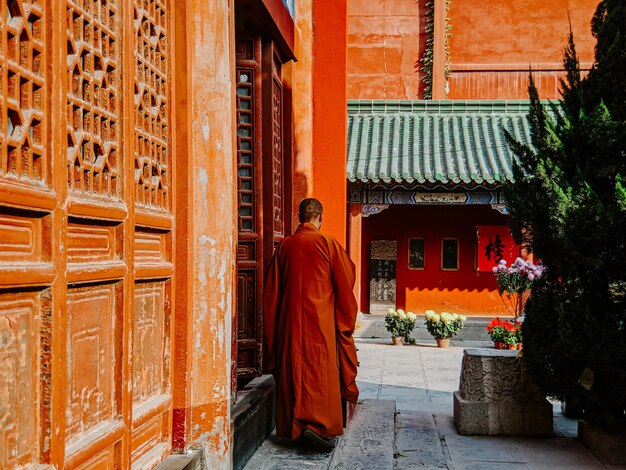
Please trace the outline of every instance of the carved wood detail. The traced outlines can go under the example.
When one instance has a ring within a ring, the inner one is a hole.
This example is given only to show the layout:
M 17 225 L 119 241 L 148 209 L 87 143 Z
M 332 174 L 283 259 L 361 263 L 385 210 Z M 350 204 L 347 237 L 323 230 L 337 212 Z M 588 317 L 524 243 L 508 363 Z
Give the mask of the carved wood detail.
M 255 180 L 255 121 L 254 117 L 256 96 L 254 91 L 255 75 L 253 68 L 238 68 L 236 93 L 237 97 L 237 130 L 238 206 L 239 231 L 256 232 Z
M 168 377 L 169 371 L 169 356 L 166 352 L 170 342 L 169 331 L 169 325 L 170 319 L 166 312 L 165 306 L 168 300 L 166 295 L 165 282 L 150 282 L 135 284 L 135 303 L 133 353 L 133 406 L 146 402 L 159 395 L 169 393 Z
M 50 315 L 49 294 L 38 292 L 0 294 L 0 451 L 0 468 L 14 468 L 31 465 L 39 461 L 42 437 L 40 421 L 49 419 L 49 356 L 41 346 L 50 344 Z M 34 413 L 41 407 L 43 413 Z M 46 373 L 41 373 L 44 366 Z
M 67 353 L 68 369 L 66 413 L 66 449 L 79 440 L 91 434 L 96 435 L 103 426 L 109 424 L 117 418 L 121 410 L 119 391 L 121 387 L 121 348 L 122 348 L 120 287 L 118 283 L 69 288 L 67 295 Z
M 120 86 L 121 23 L 118 0 L 92 1 L 87 2 L 67 0 L 67 14 L 66 19 L 68 26 L 67 46 L 68 82 L 67 107 L 68 117 L 67 146 L 68 182 L 70 190 L 83 196 L 102 196 L 119 199 L 121 188 L 119 181 L 121 167 Z
M 280 66 L 275 57 L 273 62 L 274 74 L 274 78 L 272 84 L 272 94 L 271 98 L 272 108 L 272 173 L 273 205 L 273 229 L 275 236 L 284 236 L 284 211 L 283 166 L 283 139 L 282 124 L 283 114 L 282 109 L 283 103 L 283 96 L 282 83 L 275 69 Z
M 45 111 L 46 93 L 44 85 L 46 61 L 46 49 L 44 43 L 44 12 L 40 1 L 10 0 L 0 0 L 0 178 L 20 183 L 42 187 L 48 185 L 49 162 L 45 149 L 45 132 L 46 120 Z
M 119 226 L 105 225 L 96 225 L 73 222 L 69 222 L 67 232 L 67 259 L 68 263 L 88 263 L 108 261 L 113 261 L 120 258 L 121 253 L 121 231 Z
M 135 116 L 135 175 L 136 195 L 135 204 L 142 207 L 162 210 L 167 212 L 171 211 L 171 177 L 170 173 L 171 163 L 169 116 L 169 99 L 168 76 L 170 65 L 170 33 L 167 2 L 160 0 L 134 0 L 135 54 L 135 73 L 134 94 Z

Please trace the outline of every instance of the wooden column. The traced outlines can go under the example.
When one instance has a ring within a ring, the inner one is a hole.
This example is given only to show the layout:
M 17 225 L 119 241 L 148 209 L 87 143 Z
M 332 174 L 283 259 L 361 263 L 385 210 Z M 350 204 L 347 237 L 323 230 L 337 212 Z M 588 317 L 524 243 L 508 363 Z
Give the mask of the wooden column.
M 361 260 L 362 238 L 362 215 L 361 210 L 362 204 L 358 203 L 349 203 L 348 238 L 348 253 L 355 265 L 356 275 L 356 280 L 354 288 L 354 293 L 359 306 L 359 311 L 362 311 L 361 300 L 361 293 L 362 281 L 361 276 L 362 264 Z
M 203 448 L 208 469 L 227 469 L 231 467 L 230 444 L 231 333 L 234 303 L 236 228 L 236 191 L 234 145 L 234 95 L 232 85 L 234 78 L 234 0 L 188 0 L 177 3 L 177 39 L 185 41 L 186 46 L 178 44 L 178 50 L 186 54 L 187 62 L 178 77 L 177 112 L 186 123 L 185 130 L 178 137 L 178 150 L 181 160 L 179 186 L 187 188 L 187 193 L 180 196 L 176 222 L 181 234 L 176 250 L 179 257 L 187 261 L 178 265 L 179 289 L 177 293 L 178 308 L 175 352 L 175 445 L 180 448 Z

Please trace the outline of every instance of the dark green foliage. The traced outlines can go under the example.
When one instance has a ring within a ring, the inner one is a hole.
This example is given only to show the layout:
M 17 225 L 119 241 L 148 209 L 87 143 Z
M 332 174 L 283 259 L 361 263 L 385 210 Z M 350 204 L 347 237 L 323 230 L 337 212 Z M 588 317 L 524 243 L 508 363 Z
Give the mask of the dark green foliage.
M 561 398 L 569 396 L 579 398 L 584 406 L 586 419 L 601 424 L 626 419 L 626 71 L 624 34 L 626 3 L 621 0 L 602 0 L 592 22 L 593 33 L 598 40 L 592 72 L 581 78 L 573 36 L 570 34 L 563 61 L 567 73 L 560 83 L 561 99 L 558 104 L 542 104 L 530 74 L 529 92 L 531 103 L 529 116 L 532 135 L 532 147 L 521 145 L 508 135 L 509 143 L 517 159 L 514 171 L 515 181 L 504 188 L 511 213 L 511 228 L 514 236 L 539 258 L 548 269 L 540 282 L 536 283 L 526 309 L 526 320 L 523 327 L 525 354 L 529 371 L 538 384 L 550 395 Z

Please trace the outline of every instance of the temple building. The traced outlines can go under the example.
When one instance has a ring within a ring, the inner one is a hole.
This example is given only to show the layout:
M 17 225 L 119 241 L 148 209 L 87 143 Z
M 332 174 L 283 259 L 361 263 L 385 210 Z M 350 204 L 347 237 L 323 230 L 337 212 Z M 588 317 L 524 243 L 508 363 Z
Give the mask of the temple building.
M 422 314 L 427 310 L 489 316 L 505 313 L 491 268 L 503 258 L 510 264 L 521 252 L 508 231 L 506 202 L 499 188 L 513 177 L 513 157 L 505 138 L 506 131 L 519 142 L 530 144 L 527 92 L 528 73 L 531 68 L 542 100 L 558 99 L 558 80 L 564 70 L 560 62 L 570 19 L 583 69 L 589 70 L 593 51 L 589 22 L 597 3 L 589 0 L 523 3 L 494 0 L 483 2 L 438 1 L 426 2 L 348 0 L 348 150 L 347 179 L 350 218 L 349 225 L 350 254 L 357 262 L 361 275 L 357 292 L 362 312 L 377 314 L 396 306 Z

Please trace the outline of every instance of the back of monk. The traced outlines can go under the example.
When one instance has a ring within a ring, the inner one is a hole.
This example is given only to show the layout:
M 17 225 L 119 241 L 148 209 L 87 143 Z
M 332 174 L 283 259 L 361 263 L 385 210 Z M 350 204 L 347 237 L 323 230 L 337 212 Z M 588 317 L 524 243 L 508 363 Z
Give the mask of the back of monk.
M 313 224 L 303 222 L 292 236 L 287 237 L 277 249 L 267 273 L 264 291 L 264 325 L 267 366 L 274 373 L 277 383 L 277 436 L 297 439 L 307 427 L 325 437 L 342 435 L 343 422 L 342 399 L 356 404 L 359 390 L 356 385 L 357 363 L 356 351 L 352 335 L 356 323 L 357 305 L 352 291 L 355 279 L 354 266 L 343 248 L 333 239 L 319 232 Z

